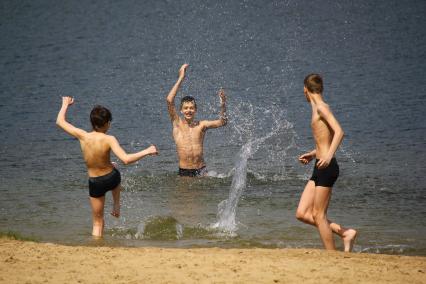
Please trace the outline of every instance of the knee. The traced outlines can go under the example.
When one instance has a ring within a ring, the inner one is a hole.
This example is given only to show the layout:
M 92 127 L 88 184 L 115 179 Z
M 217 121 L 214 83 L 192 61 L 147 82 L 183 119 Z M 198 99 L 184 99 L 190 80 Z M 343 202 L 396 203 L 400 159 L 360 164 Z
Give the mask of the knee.
M 304 220 L 305 222 L 305 212 L 301 210 L 298 209 L 295 214 L 296 219 L 298 219 L 298 220 L 303 222 Z

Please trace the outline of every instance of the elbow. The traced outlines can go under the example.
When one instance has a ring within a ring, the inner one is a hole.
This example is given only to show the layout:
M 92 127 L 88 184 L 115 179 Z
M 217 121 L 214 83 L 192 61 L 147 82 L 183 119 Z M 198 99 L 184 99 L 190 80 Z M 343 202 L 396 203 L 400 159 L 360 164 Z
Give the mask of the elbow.
M 342 130 L 341 129 L 340 133 L 339 137 L 340 135 L 340 141 L 342 141 L 345 135 L 344 131 Z
M 57 126 L 61 127 L 62 121 L 61 119 L 57 118 L 56 123 Z
M 126 156 L 120 159 L 123 163 L 124 165 L 128 165 L 131 164 L 132 161 L 131 161 L 130 157 Z
M 223 119 L 222 122 L 222 126 L 226 126 L 228 124 L 228 120 L 227 119 Z

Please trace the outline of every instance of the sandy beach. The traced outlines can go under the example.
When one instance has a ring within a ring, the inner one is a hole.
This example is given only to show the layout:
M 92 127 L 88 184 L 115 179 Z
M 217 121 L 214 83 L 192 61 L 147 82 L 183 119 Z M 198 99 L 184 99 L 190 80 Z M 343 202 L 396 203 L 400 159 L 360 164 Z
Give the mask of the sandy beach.
M 0 283 L 302 283 L 426 283 L 426 257 L 421 257 L 346 253 L 307 249 L 230 249 L 212 248 L 188 249 L 101 247 L 68 246 L 46 243 L 38 243 L 5 239 L 0 239 Z

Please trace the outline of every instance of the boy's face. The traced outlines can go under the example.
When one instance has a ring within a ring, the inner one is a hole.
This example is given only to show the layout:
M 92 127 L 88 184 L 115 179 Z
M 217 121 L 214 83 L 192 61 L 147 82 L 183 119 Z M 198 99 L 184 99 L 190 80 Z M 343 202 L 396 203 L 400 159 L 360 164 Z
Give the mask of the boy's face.
M 307 101 L 310 102 L 310 100 L 307 88 L 306 87 L 305 85 L 304 87 L 304 94 Z
M 195 103 L 193 102 L 185 102 L 182 104 L 181 111 L 182 114 L 186 120 L 191 120 L 195 117 L 196 111 Z

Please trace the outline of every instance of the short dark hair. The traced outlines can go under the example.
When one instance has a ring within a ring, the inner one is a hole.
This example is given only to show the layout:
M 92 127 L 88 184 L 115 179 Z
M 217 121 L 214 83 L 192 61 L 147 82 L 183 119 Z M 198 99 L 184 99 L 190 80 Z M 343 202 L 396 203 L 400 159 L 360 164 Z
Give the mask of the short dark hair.
M 106 108 L 102 106 L 98 105 L 96 105 L 92 110 L 90 114 L 90 119 L 93 129 L 96 130 L 101 128 L 107 123 L 111 121 L 112 121 L 112 116 L 110 111 Z
M 195 98 L 194 98 L 191 96 L 186 96 L 182 98 L 181 101 L 180 108 L 182 109 L 183 104 L 186 102 L 193 102 L 196 110 L 197 106 L 196 103 Z
M 318 74 L 310 74 L 304 78 L 304 86 L 307 88 L 309 92 L 314 93 L 322 94 L 323 90 L 323 81 L 320 75 Z

